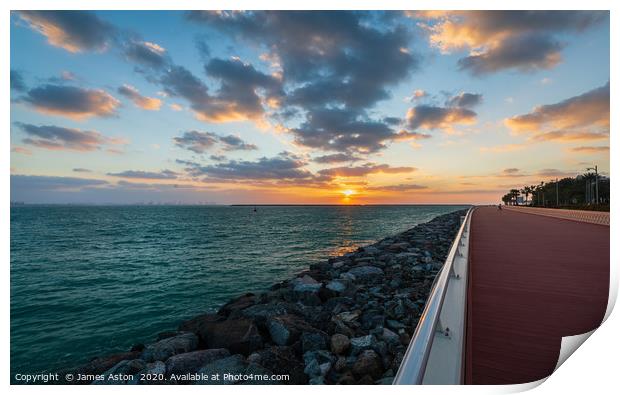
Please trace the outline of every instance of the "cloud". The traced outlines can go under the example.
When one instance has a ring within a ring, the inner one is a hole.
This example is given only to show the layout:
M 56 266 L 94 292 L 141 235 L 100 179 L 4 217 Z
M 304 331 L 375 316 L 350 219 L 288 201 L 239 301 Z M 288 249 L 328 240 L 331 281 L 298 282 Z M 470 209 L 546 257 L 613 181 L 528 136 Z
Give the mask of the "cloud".
M 194 130 L 184 132 L 182 136 L 173 138 L 173 140 L 177 146 L 184 148 L 196 153 L 201 154 L 218 144 L 220 145 L 223 150 L 228 151 L 251 150 L 256 150 L 259 148 L 254 144 L 248 143 L 239 137 L 234 135 L 221 136 L 211 132 L 202 132 Z
M 22 175 L 11 175 L 11 190 L 30 191 L 68 190 L 74 190 L 86 187 L 102 186 L 108 184 L 108 182 L 103 180 L 70 177 L 48 176 Z
M 428 139 L 432 137 L 431 135 L 413 131 L 401 130 L 393 137 L 393 140 L 398 141 L 404 141 Z
M 89 169 L 83 168 L 73 168 L 72 170 L 73 172 L 84 173 L 88 173 L 93 172 Z
M 392 167 L 387 164 L 374 164 L 368 163 L 360 166 L 351 166 L 330 168 L 317 171 L 320 176 L 331 178 L 338 177 L 361 177 L 369 174 L 382 173 L 393 174 L 415 172 L 417 169 L 413 167 Z
M 559 178 L 564 177 L 571 177 L 575 176 L 575 172 L 568 172 L 557 169 L 551 168 L 545 168 L 547 169 L 542 169 L 536 173 L 536 176 L 543 177 L 555 177 Z
M 27 88 L 22 75 L 19 71 L 11 69 L 10 72 L 10 89 L 15 91 L 22 92 L 27 90 Z
M 241 161 L 231 160 L 227 162 L 223 162 L 213 165 L 201 166 L 197 164 L 193 166 L 188 167 L 188 172 L 195 177 L 205 176 L 212 179 L 225 180 L 311 180 L 313 177 L 312 173 L 303 168 L 307 163 L 298 157 L 287 152 L 283 152 L 277 156 L 269 158 L 264 156 L 255 161 Z
M 451 131 L 454 125 L 466 125 L 475 123 L 477 114 L 473 111 L 465 108 L 455 107 L 441 107 L 429 105 L 419 105 L 409 109 L 406 116 L 407 126 L 413 130 L 420 129 L 431 130 L 438 129 L 446 131 Z
M 469 55 L 459 60 L 459 67 L 474 74 L 486 74 L 508 69 L 515 69 L 526 71 L 553 67 L 561 61 L 561 51 L 564 45 L 555 37 L 560 34 L 578 33 L 609 18 L 609 12 L 591 11 L 443 11 L 430 13 L 416 13 L 414 17 L 424 19 L 423 25 L 429 33 L 430 43 L 445 53 L 462 50 L 469 50 Z
M 604 153 L 609 152 L 610 148 L 609 146 L 577 146 L 579 147 L 574 147 L 570 148 L 570 151 L 580 153 Z
M 214 146 L 217 141 L 217 137 L 214 133 L 208 132 L 202 132 L 193 130 L 191 131 L 184 132 L 182 136 L 178 137 L 174 137 L 173 140 L 177 146 L 184 148 L 196 153 L 200 154 L 205 152 L 210 148 Z
M 453 107 L 470 108 L 476 106 L 482 102 L 483 94 L 478 94 L 463 92 L 448 99 L 446 102 L 446 106 Z
M 28 23 L 31 28 L 45 36 L 51 45 L 62 48 L 72 53 L 90 51 L 102 51 L 108 48 L 116 33 L 115 29 L 109 24 L 102 20 L 93 13 L 88 11 L 19 11 L 18 13 L 21 18 Z
M 130 85 L 125 84 L 118 88 L 118 93 L 130 99 L 136 106 L 145 110 L 155 111 L 159 110 L 162 104 L 161 100 L 156 98 L 148 97 L 141 95 L 138 90 L 134 87 Z
M 169 64 L 170 60 L 167 55 L 166 50 L 158 44 L 146 41 L 128 41 L 124 43 L 123 53 L 126 59 L 141 66 L 156 69 L 160 69 Z
M 95 116 L 102 117 L 109 117 L 115 115 L 116 110 L 120 103 L 118 100 L 103 90 L 93 89 L 87 89 L 71 86 L 47 84 L 30 90 L 21 100 L 33 106 L 37 111 L 48 114 L 64 116 L 73 119 L 81 119 Z
M 534 108 L 532 112 L 522 115 L 515 116 L 504 120 L 505 125 L 516 134 L 531 134 L 533 140 L 541 141 L 550 140 L 570 141 L 577 140 L 595 140 L 608 138 L 610 122 L 610 90 L 609 82 L 605 85 L 554 104 L 544 105 Z
M 32 155 L 32 151 L 24 147 L 16 146 L 15 146 L 11 148 L 11 152 L 13 152 L 25 155 Z
M 412 92 L 411 96 L 405 98 L 405 100 L 412 102 L 413 102 L 424 99 L 424 98 L 428 97 L 428 92 L 425 91 L 421 89 L 417 89 Z
M 100 149 L 106 144 L 113 144 L 117 141 L 105 137 L 96 131 L 86 131 L 78 129 L 47 125 L 38 126 L 24 123 L 16 122 L 15 125 L 30 137 L 23 139 L 24 144 L 46 149 L 53 150 L 93 151 Z
M 114 173 L 107 173 L 107 175 L 117 177 L 127 178 L 148 179 L 159 179 L 166 180 L 179 178 L 178 177 L 179 174 L 171 170 L 166 169 L 158 172 L 143 171 L 135 170 L 127 170 L 122 172 Z
M 332 154 L 320 156 L 313 159 L 313 162 L 323 164 L 337 163 L 348 162 L 353 162 L 363 160 L 363 158 L 352 154 L 346 153 L 335 153 L 337 154 Z
M 593 132 L 565 131 L 552 131 L 533 135 L 530 140 L 537 141 L 554 141 L 565 142 L 578 141 L 601 140 L 605 140 L 609 139 L 609 133 L 605 132 Z
M 395 136 L 394 131 L 385 123 L 361 117 L 356 112 L 343 109 L 318 109 L 309 112 L 305 121 L 298 127 L 289 130 L 294 136 L 296 143 L 307 147 L 329 151 L 352 152 L 375 152 L 385 147 L 385 143 Z
M 224 145 L 223 149 L 227 151 L 244 150 L 256 150 L 259 148 L 254 144 L 248 143 L 236 136 L 232 135 L 225 136 L 219 137 L 219 141 Z
M 285 120 L 304 118 L 300 123 L 284 128 L 293 134 L 296 144 L 311 148 L 344 153 L 357 152 L 374 152 L 384 148 L 395 134 L 388 120 L 373 120 L 367 113 L 377 102 L 390 98 L 388 88 L 405 80 L 419 66 L 419 57 L 408 49 L 412 36 L 407 26 L 400 23 L 397 18 L 386 18 L 380 28 L 373 22 L 378 13 L 339 11 L 319 12 L 279 11 L 251 12 L 190 12 L 187 17 L 192 21 L 228 34 L 239 41 L 252 44 L 265 51 L 260 57 L 274 70 L 270 80 L 258 75 L 247 67 L 243 69 L 237 64 L 210 61 L 206 73 L 222 79 L 218 96 L 228 99 L 233 97 L 243 111 L 231 109 L 230 113 L 240 112 L 250 118 L 260 114 L 256 96 L 244 87 L 236 88 L 234 96 L 228 93 L 231 77 L 247 86 L 264 90 L 263 102 L 272 102 L 273 117 Z M 212 73 L 215 65 L 231 74 Z M 238 100 L 240 93 L 245 97 L 244 101 Z M 286 88 L 286 96 L 280 93 Z
M 407 192 L 417 190 L 421 190 L 429 188 L 423 185 L 415 184 L 398 184 L 396 185 L 374 186 L 365 188 L 366 190 L 373 191 L 397 192 Z
M 306 108 L 321 107 L 336 102 L 344 104 L 349 109 L 365 108 L 389 96 L 385 86 L 400 82 L 419 66 L 419 57 L 407 50 L 411 36 L 409 31 L 402 25 L 388 26 L 378 30 L 371 22 L 372 14 L 363 12 L 335 11 L 322 12 L 312 11 L 266 11 L 262 12 L 192 12 L 187 15 L 189 19 L 264 47 L 270 52 L 270 58 L 278 58 L 286 82 L 297 83 L 289 98 L 292 103 Z

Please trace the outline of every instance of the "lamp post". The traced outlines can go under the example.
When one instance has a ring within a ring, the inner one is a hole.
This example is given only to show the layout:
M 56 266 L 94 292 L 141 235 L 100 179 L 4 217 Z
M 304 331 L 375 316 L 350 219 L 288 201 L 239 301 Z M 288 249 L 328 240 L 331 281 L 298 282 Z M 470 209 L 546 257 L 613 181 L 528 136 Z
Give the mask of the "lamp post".
M 595 190 L 596 204 L 600 203 L 599 202 L 599 198 L 598 181 L 598 172 L 597 165 L 596 165 L 592 168 L 588 168 L 585 170 L 594 170 L 595 172 Z
M 558 178 L 556 178 L 556 207 L 559 207 L 559 187 Z

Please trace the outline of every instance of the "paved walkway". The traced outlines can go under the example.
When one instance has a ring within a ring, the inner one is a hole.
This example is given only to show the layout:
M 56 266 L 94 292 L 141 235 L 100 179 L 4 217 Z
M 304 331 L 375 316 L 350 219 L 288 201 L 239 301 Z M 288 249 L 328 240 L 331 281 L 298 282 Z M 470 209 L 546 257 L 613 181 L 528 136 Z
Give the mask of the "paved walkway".
M 606 309 L 609 289 L 610 243 L 609 226 L 605 226 L 507 210 L 500 211 L 494 207 L 482 207 L 474 211 L 471 224 L 466 366 L 465 375 L 467 384 L 513 384 L 535 381 L 551 374 L 558 360 L 562 337 L 584 333 L 596 328 L 601 323 Z
M 548 216 L 565 219 L 610 226 L 610 213 L 608 212 L 578 210 L 556 209 L 533 207 L 517 206 L 505 206 L 504 209 L 513 210 L 531 214 L 543 215 Z

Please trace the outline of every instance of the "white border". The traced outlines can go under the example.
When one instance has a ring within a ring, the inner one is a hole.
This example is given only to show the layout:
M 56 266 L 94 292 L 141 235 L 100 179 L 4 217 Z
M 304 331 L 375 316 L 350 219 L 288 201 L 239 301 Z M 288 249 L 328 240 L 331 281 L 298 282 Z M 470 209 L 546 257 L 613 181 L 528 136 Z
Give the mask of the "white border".
M 325 9 L 552 9 L 611 9 L 611 72 L 618 69 L 618 28 L 620 21 L 618 11 L 620 2 L 592 0 L 586 2 L 568 1 L 559 2 L 536 0 L 507 1 L 497 2 L 486 0 L 452 1 L 438 0 L 404 1 L 384 0 L 380 1 L 354 0 L 343 1 L 325 0 L 298 2 L 275 0 L 254 1 L 248 0 L 222 1 L 174 0 L 145 2 L 132 0 L 113 3 L 109 0 L 47 0 L 4 0 L 2 4 L 4 22 L 0 26 L 3 54 L 0 68 L 2 96 L 2 146 L 4 151 L 0 158 L 2 170 L 0 189 L 0 219 L 2 223 L 0 230 L 0 247 L 4 265 L 4 302 L 1 306 L 2 312 L 2 334 L 4 355 L 0 363 L 0 379 L 4 387 L 9 387 L 10 286 L 9 211 L 10 138 L 8 128 L 10 115 L 9 96 L 9 37 L 10 31 L 9 10 L 14 9 Z M 618 332 L 620 334 L 620 320 L 618 313 L 610 314 L 618 293 L 618 247 L 612 242 L 611 253 L 611 286 L 607 320 L 585 344 L 581 347 L 549 378 L 540 382 L 516 386 L 485 387 L 469 386 L 454 387 L 430 386 L 412 388 L 405 386 L 374 388 L 364 386 L 315 388 L 311 386 L 298 386 L 294 389 L 283 386 L 248 387 L 244 386 L 224 387 L 168 387 L 164 386 L 134 387 L 92 387 L 78 386 L 72 387 L 46 386 L 42 388 L 27 386 L 11 386 L 10 391 L 17 393 L 49 392 L 53 394 L 78 393 L 106 393 L 112 390 L 116 393 L 167 393 L 171 391 L 187 393 L 219 393 L 248 392 L 259 395 L 294 391 L 301 394 L 315 393 L 319 391 L 351 393 L 370 393 L 378 390 L 399 393 L 443 394 L 450 393 L 511 393 L 534 388 L 533 394 L 572 394 L 617 392 L 617 377 Z M 617 79 L 611 77 L 611 125 L 618 125 Z M 619 155 L 614 131 L 611 135 L 610 173 L 616 174 Z M 611 239 L 618 240 L 619 219 L 612 214 Z M 612 185 L 612 199 L 620 199 L 615 181 Z M 613 200 L 612 213 L 616 211 L 617 201 Z

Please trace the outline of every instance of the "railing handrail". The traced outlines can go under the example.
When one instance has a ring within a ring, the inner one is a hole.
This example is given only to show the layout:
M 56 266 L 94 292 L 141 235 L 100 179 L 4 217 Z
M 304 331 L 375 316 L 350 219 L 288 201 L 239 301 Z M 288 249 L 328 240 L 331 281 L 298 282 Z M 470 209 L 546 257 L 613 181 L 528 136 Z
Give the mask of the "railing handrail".
M 418 324 L 394 380 L 393 384 L 421 384 L 424 377 L 426 367 L 436 330 L 444 300 L 450 276 L 461 238 L 473 211 L 473 206 L 467 212 L 464 219 L 454 240 L 444 264 L 437 276 Z

